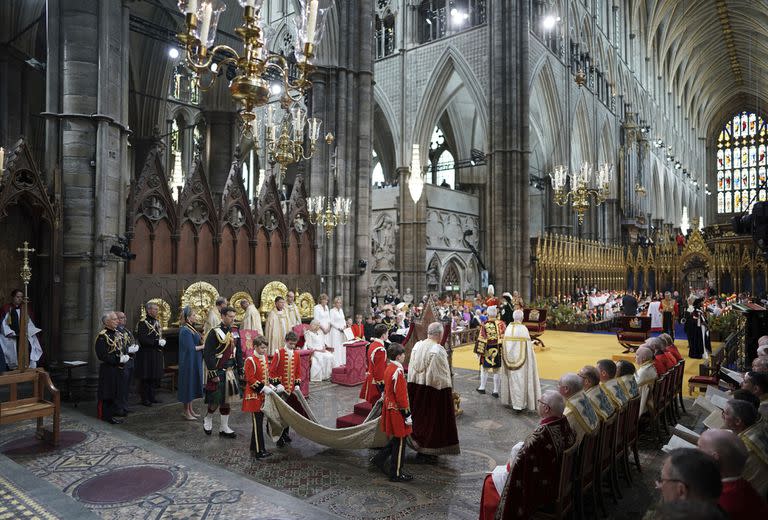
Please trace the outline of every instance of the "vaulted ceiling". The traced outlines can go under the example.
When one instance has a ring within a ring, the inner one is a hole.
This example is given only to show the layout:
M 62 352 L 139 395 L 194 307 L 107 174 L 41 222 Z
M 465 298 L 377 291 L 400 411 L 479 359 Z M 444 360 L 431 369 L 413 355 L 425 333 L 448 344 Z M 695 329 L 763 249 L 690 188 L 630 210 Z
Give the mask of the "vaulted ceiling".
M 684 114 L 700 132 L 707 132 L 729 112 L 745 107 L 765 107 L 766 91 L 768 87 L 768 0 L 631 0 L 633 29 L 643 36 L 644 54 L 659 64 L 658 73 L 663 79 L 663 87 L 675 97 L 674 105 L 680 105 Z

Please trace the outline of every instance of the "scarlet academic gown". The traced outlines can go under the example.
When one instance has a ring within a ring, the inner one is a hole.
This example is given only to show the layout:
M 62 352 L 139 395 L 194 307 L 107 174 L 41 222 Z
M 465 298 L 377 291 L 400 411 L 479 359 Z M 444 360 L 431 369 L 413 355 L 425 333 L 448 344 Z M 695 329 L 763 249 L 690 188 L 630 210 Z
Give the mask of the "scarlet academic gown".
M 405 417 L 410 414 L 410 408 L 407 390 L 407 384 L 401 364 L 395 361 L 388 364 L 385 370 L 384 377 L 385 383 L 383 408 L 380 423 L 380 429 L 389 436 L 401 438 L 406 437 L 411 434 L 412 430 L 411 426 L 405 424 Z
M 384 384 L 384 374 L 387 363 L 386 349 L 380 339 L 374 339 L 368 348 L 368 352 L 366 360 L 366 377 L 360 392 L 359 397 L 367 401 L 373 405 L 379 400 L 381 393 L 377 385 Z
M 273 354 L 270 370 L 270 376 L 276 384 L 282 384 L 288 396 L 286 402 L 299 413 L 306 417 L 308 416 L 306 412 L 294 394 L 294 387 L 301 384 L 300 363 L 300 356 L 299 351 L 295 349 L 291 351 L 283 347 Z
M 242 411 L 247 412 L 260 412 L 264 403 L 265 397 L 261 390 L 271 382 L 270 369 L 266 356 L 260 356 L 254 354 L 246 359 L 245 363 L 244 375 L 246 384 L 244 390 L 244 394 L 242 404 Z

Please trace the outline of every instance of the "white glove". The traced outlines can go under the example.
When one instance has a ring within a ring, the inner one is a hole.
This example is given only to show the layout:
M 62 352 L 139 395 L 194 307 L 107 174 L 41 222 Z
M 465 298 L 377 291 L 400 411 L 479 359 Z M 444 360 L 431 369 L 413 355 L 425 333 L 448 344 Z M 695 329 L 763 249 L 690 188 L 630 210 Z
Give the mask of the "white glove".
M 139 345 L 135 344 L 133 344 L 129 346 L 128 351 L 129 354 L 135 354 L 139 349 Z
M 413 415 L 409 416 L 405 419 L 405 425 L 410 426 L 413 424 L 412 416 Z
M 282 384 L 278 384 L 276 388 L 276 391 L 279 392 L 285 392 L 285 388 Z
M 271 386 L 267 385 L 266 385 L 262 388 L 261 393 L 263 393 L 266 395 L 273 394 L 274 392 L 274 391 Z
M 118 361 L 122 364 L 127 363 L 129 360 L 130 359 L 128 355 L 124 354 L 123 353 L 120 357 L 120 361 Z
M 162 339 L 159 339 L 158 343 L 160 347 L 164 347 L 166 344 L 166 340 L 161 338 Z
M 299 384 L 295 384 L 295 385 L 294 389 L 298 389 L 300 390 L 301 385 Z

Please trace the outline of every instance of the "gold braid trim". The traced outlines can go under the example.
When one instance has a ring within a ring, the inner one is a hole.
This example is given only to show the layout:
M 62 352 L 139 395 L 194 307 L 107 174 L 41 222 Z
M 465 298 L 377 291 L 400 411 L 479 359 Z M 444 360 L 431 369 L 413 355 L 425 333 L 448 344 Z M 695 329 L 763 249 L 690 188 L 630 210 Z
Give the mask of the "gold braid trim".
M 527 344 L 528 338 L 524 337 L 505 337 L 501 350 L 502 358 L 505 367 L 509 370 L 517 370 L 523 366 L 527 358 Z M 505 346 L 507 342 L 511 342 L 513 341 L 519 341 L 523 343 L 523 346 L 517 359 L 513 360 L 509 360 L 507 356 L 507 350 Z

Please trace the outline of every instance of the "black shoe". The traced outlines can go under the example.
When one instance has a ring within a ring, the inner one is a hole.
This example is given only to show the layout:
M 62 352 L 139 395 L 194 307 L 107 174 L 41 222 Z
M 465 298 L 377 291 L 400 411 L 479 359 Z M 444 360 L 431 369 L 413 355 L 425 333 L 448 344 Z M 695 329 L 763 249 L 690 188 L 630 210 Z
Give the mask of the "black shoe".
M 267 458 L 272 456 L 272 454 L 271 453 L 264 450 L 260 452 L 258 452 L 253 456 L 258 459 L 262 459 Z
M 495 398 L 499 398 L 499 393 L 497 392 L 493 392 L 492 395 Z
M 409 482 L 413 480 L 413 476 L 408 474 L 403 473 L 403 474 L 395 476 L 390 477 L 390 481 L 393 482 Z
M 221 437 L 232 438 L 236 438 L 236 434 L 234 431 L 229 433 L 221 431 L 219 433 L 220 438 Z
M 123 422 L 123 420 L 113 417 L 106 421 L 107 422 L 111 424 L 122 424 Z
M 123 410 L 124 415 L 125 414 L 130 414 L 135 412 L 135 410 L 127 408 Z
M 292 441 L 291 437 L 287 434 L 286 433 L 283 437 L 285 441 L 285 442 L 289 443 L 293 442 Z
M 142 401 L 141 404 L 146 407 L 150 407 L 152 406 L 152 402 L 148 401 Z
M 369 463 L 377 467 L 380 471 L 385 471 L 384 466 L 384 460 L 380 460 L 378 456 L 374 456 L 369 459 Z
M 486 393 L 485 389 L 483 389 L 477 388 L 476 391 L 480 394 L 486 394 Z
M 115 412 L 114 415 L 116 417 L 125 417 L 128 415 L 124 412 L 126 411 Z
M 212 429 L 205 429 L 205 428 L 204 426 L 204 431 L 206 435 L 211 435 L 212 433 Z
M 285 441 L 281 436 L 276 443 L 276 445 L 277 447 L 282 448 L 285 446 Z

